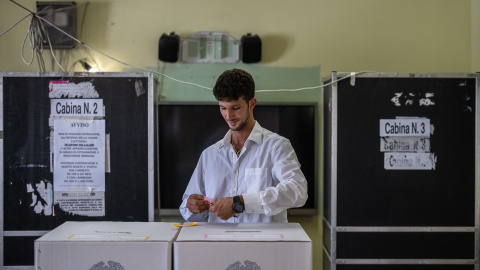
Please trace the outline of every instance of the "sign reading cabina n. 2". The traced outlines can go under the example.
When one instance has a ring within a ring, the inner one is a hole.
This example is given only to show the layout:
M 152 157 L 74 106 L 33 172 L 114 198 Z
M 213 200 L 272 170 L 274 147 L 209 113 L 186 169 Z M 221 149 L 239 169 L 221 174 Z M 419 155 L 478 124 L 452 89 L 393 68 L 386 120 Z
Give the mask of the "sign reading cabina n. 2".
M 103 116 L 103 100 L 101 99 L 51 99 L 51 115 L 60 116 Z

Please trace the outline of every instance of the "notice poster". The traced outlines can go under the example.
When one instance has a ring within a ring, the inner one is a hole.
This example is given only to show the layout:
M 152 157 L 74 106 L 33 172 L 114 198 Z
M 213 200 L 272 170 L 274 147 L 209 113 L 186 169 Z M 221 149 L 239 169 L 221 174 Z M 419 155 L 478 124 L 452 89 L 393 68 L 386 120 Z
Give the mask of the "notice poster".
M 55 203 L 59 205 L 62 210 L 69 213 L 82 216 L 105 216 L 105 197 L 104 199 L 105 192 L 92 192 L 82 189 L 76 191 L 62 192 L 54 192 L 55 199 Z
M 54 120 L 54 180 L 54 191 L 67 191 L 81 187 L 86 187 L 94 191 L 105 191 L 105 120 L 80 121 L 61 119 Z
M 104 216 L 105 168 L 105 120 L 96 120 L 92 119 L 88 120 L 69 117 L 63 118 L 58 118 L 54 120 L 54 145 L 53 149 L 54 161 L 54 180 L 55 202 L 59 204 L 62 209 L 68 212 L 81 215 L 94 216 Z

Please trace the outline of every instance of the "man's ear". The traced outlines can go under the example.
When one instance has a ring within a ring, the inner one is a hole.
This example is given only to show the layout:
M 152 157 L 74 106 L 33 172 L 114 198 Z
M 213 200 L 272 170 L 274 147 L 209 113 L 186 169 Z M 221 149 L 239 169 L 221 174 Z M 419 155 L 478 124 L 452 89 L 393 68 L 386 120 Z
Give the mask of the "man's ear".
M 251 107 L 253 109 L 256 105 L 257 101 L 256 98 L 251 98 L 249 101 L 249 107 Z

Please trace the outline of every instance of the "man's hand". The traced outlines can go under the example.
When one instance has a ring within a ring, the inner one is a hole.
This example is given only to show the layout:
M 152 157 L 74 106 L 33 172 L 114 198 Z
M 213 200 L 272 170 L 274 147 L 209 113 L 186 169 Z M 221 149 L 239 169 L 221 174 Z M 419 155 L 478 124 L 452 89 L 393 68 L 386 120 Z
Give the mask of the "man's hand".
M 233 203 L 233 197 L 225 197 L 227 198 L 222 198 L 214 200 L 211 205 L 210 210 L 212 212 L 218 217 L 223 220 L 227 220 L 235 215 L 235 212 L 234 212 L 232 207 Z
M 208 202 L 204 200 L 204 196 L 203 195 L 195 194 L 191 194 L 187 200 L 187 202 L 186 206 L 189 210 L 191 212 L 195 214 L 198 214 L 203 212 L 209 209 L 210 205 Z

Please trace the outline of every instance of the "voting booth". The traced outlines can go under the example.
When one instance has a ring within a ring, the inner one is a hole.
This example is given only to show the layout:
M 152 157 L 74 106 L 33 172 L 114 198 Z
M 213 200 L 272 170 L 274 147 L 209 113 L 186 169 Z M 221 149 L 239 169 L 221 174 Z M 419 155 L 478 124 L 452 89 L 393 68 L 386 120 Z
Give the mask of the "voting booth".
M 199 223 L 195 226 L 187 226 L 182 228 L 174 244 L 174 270 L 189 269 L 265 269 L 288 270 L 294 269 L 303 270 L 312 270 L 312 242 L 300 225 L 296 223 Z
M 67 221 L 153 221 L 153 77 L 151 73 L 14 73 L 0 73 L 1 108 L 0 113 L 1 166 L 0 177 L 2 194 L 0 202 L 0 259 L 2 267 L 25 269 L 33 268 L 34 258 L 33 250 L 34 240 Z
M 418 74 L 372 73 L 356 74 L 335 72 L 323 82 L 329 84 L 324 91 L 324 141 L 325 145 L 324 190 L 324 270 L 377 269 L 419 270 L 432 269 L 462 269 L 479 270 L 480 189 L 479 172 L 480 161 L 479 156 L 479 74 Z

